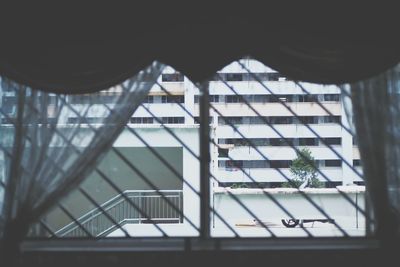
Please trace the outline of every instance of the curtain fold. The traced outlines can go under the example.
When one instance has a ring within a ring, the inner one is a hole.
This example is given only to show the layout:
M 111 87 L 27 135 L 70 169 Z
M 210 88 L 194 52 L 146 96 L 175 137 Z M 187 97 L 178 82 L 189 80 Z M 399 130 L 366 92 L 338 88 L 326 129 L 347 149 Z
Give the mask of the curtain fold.
M 30 225 L 67 193 L 78 185 L 93 169 L 106 153 L 125 126 L 131 116 L 147 95 L 161 73 L 164 65 L 156 62 L 135 76 L 112 88 L 95 94 L 83 95 L 72 95 L 52 94 L 26 87 L 3 79 L 0 91 L 0 120 L 0 220 L 0 255 L 7 257 L 17 252 L 18 243 L 25 237 Z
M 87 12 L 93 10 L 92 4 L 83 9 L 83 2 L 76 7 L 69 6 L 61 9 L 48 7 L 41 8 L 36 4 L 29 8 L 18 7 L 14 10 L 5 8 L 0 20 L 0 31 L 6 41 L 0 42 L 0 75 L 35 88 L 60 93 L 82 93 L 95 92 L 112 86 L 130 77 L 155 60 L 165 63 L 182 73 L 194 82 L 204 82 L 226 65 L 245 56 L 250 56 L 273 68 L 292 79 L 313 82 L 333 84 L 353 82 L 378 74 L 400 62 L 399 38 L 394 34 L 398 29 L 397 9 L 384 5 L 362 5 L 353 10 L 348 5 L 320 6 L 313 5 L 307 6 L 304 2 L 284 4 L 278 2 L 265 4 L 257 3 L 224 3 L 200 1 L 193 3 L 164 1 L 157 4 L 157 8 L 145 1 L 135 1 L 134 9 L 118 5 L 102 5 L 96 2 L 96 12 Z
M 355 127 L 356 128 L 358 144 L 363 165 L 363 169 L 364 175 L 370 196 L 372 206 L 376 221 L 375 228 L 377 234 L 382 237 L 387 238 L 393 237 L 394 233 L 399 234 L 400 216 L 400 64 L 393 68 L 377 76 L 350 85 L 351 88 Z

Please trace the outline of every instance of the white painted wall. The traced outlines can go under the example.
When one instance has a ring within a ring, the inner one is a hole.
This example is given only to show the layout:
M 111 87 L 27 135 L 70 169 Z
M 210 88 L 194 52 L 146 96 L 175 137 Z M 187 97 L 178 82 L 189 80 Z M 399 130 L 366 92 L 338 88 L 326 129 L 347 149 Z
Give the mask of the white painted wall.
M 226 221 L 230 225 L 237 228 L 239 224 L 251 224 L 255 216 L 250 215 L 229 193 L 233 194 L 261 220 L 268 225 L 271 225 L 271 229 L 280 228 L 285 228 L 281 222 L 281 219 L 292 218 L 282 210 L 282 209 L 263 193 L 267 193 L 274 197 L 295 219 L 322 219 L 327 218 L 320 212 L 297 191 L 294 189 L 285 189 L 281 188 L 271 189 L 234 189 L 216 188 L 214 194 L 214 208 Z M 342 228 L 350 232 L 355 231 L 361 235 L 365 233 L 365 217 L 351 204 L 342 196 L 339 194 L 337 189 L 303 189 L 302 192 L 320 207 Z M 347 194 L 352 201 L 357 204 L 360 209 L 365 210 L 364 187 L 341 187 L 340 190 Z M 213 216 L 213 233 L 218 236 L 222 233 L 229 234 L 229 229 L 217 216 Z M 327 223 L 324 227 L 335 227 Z M 260 235 L 264 235 L 263 231 L 259 231 Z
M 211 216 L 211 237 L 232 237 L 233 233 L 230 228 L 237 232 L 241 237 L 270 237 L 271 233 L 260 226 L 255 225 L 253 221 L 255 215 L 267 226 L 272 233 L 278 237 L 289 237 L 308 236 L 299 226 L 292 228 L 286 228 L 280 220 L 291 218 L 300 219 L 325 219 L 327 214 L 329 218 L 334 219 L 337 226 L 329 223 L 316 222 L 302 224 L 313 236 L 344 236 L 339 227 L 350 236 L 365 236 L 365 216 L 340 195 L 337 189 L 303 189 L 303 193 L 326 212 L 326 216 L 320 212 L 295 189 L 232 189 L 218 188 L 214 190 L 213 207 L 225 221 L 225 224 L 217 215 Z M 128 224 L 123 227 L 133 236 L 161 236 L 161 232 L 152 225 Z M 187 225 L 179 224 L 158 224 L 169 236 L 191 236 L 196 232 Z M 361 210 L 365 210 L 364 187 L 347 187 L 340 188 Z M 280 206 L 274 203 L 271 199 L 264 195 L 264 192 L 269 194 L 279 202 L 290 214 L 285 213 Z M 228 192 L 232 194 L 251 211 L 253 215 L 244 209 Z M 114 237 L 124 235 L 119 229 L 108 235 Z

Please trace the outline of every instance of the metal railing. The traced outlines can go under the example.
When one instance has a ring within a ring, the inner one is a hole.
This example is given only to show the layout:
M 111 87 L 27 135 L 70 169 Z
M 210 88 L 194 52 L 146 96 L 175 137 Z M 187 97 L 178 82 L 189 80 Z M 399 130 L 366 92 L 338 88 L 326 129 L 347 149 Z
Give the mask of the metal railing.
M 133 223 L 137 224 L 144 223 L 183 223 L 183 217 L 175 210 L 161 197 L 160 193 L 170 200 L 178 210 L 183 210 L 183 192 L 180 190 L 127 190 L 123 192 L 125 198 L 121 193 L 101 205 L 101 208 L 109 214 L 121 225 L 128 223 Z M 99 208 L 95 208 L 54 233 L 60 237 L 83 237 L 88 236 L 82 228 L 83 226 L 94 237 L 104 236 L 116 228 L 115 224 L 111 222 Z M 126 197 L 128 198 L 139 207 L 149 216 L 144 218 L 141 213 L 126 201 Z

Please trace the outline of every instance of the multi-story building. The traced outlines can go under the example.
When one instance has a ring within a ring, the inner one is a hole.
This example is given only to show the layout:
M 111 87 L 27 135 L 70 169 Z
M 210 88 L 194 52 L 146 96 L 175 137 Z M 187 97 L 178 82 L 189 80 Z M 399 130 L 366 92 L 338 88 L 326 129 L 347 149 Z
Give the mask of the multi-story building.
M 353 172 L 338 156 L 350 163 L 360 171 L 360 158 L 352 135 L 339 124 L 349 125 L 341 100 L 341 92 L 338 86 L 301 83 L 306 92 L 298 84 L 259 62 L 249 59 L 240 60 L 243 66 L 236 62 L 227 66 L 210 79 L 209 88 L 210 103 L 214 108 L 210 109 L 212 137 L 219 147 L 212 149 L 213 169 L 220 181 L 220 185 L 228 186 L 237 183 L 246 184 L 249 188 L 255 184 L 240 169 L 244 170 L 265 187 L 276 187 L 286 180 L 274 168 L 280 168 L 288 177 L 290 161 L 297 157 L 290 145 L 297 147 L 309 147 L 319 168 L 331 181 L 326 183 L 327 188 L 339 185 L 362 184 L 362 179 Z M 185 77 L 168 66 L 163 72 L 158 81 L 167 90 L 168 94 L 158 86 L 154 86 L 143 103 L 152 113 L 147 112 L 145 108 L 140 106 L 128 123 L 137 126 L 162 123 L 171 126 L 195 125 L 199 116 L 199 98 L 200 90 Z M 10 113 L 14 112 L 15 98 L 10 92 L 3 92 L 2 102 L 3 110 Z M 88 114 L 87 121 L 94 123 L 102 119 Z M 98 100 L 105 103 L 114 96 L 102 95 Z M 78 105 L 80 98 L 70 96 L 70 103 Z M 77 119 L 72 113 L 67 122 L 75 123 Z M 315 102 L 319 102 L 327 109 L 325 110 Z M 314 133 L 303 124 L 307 123 Z M 320 180 L 326 182 L 325 178 L 320 175 Z M 329 115 L 326 110 L 330 111 L 333 116 Z M 332 150 L 338 151 L 336 155 Z
M 212 108 L 210 109 L 211 135 L 218 147 L 212 149 L 212 169 L 219 180 L 219 186 L 229 186 L 239 183 L 250 187 L 262 185 L 266 187 L 278 187 L 287 180 L 275 168 L 281 169 L 284 174 L 290 177 L 289 168 L 290 163 L 297 155 L 291 145 L 299 148 L 306 147 L 310 149 L 319 169 L 331 182 L 327 182 L 323 175 L 318 175 L 328 188 L 339 185 L 362 184 L 362 179 L 345 164 L 340 157 L 361 171 L 359 154 L 351 134 L 340 125 L 350 126 L 341 101 L 341 92 L 338 86 L 303 83 L 299 84 L 281 75 L 277 72 L 254 60 L 246 59 L 240 61 L 243 66 L 236 62 L 229 65 L 212 77 L 209 84 L 209 97 Z M 168 94 L 156 85 L 151 91 L 145 102 L 146 107 L 165 124 L 192 125 L 198 123 L 200 90 L 185 77 L 171 68 L 166 68 L 158 81 L 170 93 Z M 131 124 L 155 124 L 159 123 L 143 108 L 139 108 L 131 119 Z M 253 182 L 243 171 L 251 175 Z M 324 108 L 316 103 L 318 101 Z

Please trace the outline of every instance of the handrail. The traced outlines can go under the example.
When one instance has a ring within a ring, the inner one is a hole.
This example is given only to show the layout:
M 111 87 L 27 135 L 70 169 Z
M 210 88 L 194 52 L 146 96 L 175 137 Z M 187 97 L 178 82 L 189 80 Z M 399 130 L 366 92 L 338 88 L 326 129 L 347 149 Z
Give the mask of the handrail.
M 126 190 L 121 194 L 117 195 L 100 205 L 101 208 L 98 207 L 93 209 L 76 219 L 81 225 L 89 227 L 90 225 L 92 229 L 86 229 L 96 236 L 102 235 L 114 227 L 112 224 L 107 227 L 106 223 L 102 225 L 106 229 L 98 229 L 98 227 L 93 228 L 93 224 L 106 218 L 106 215 L 103 214 L 102 209 L 105 211 L 109 211 L 114 208 L 122 206 L 123 210 L 129 208 L 131 212 L 135 212 L 137 210 L 132 206 L 127 206 L 128 202 L 125 198 L 138 198 L 141 204 L 145 198 L 151 201 L 151 199 L 161 199 L 161 194 L 168 198 L 169 197 L 178 198 L 179 209 L 182 209 L 182 190 Z M 67 235 L 82 236 L 78 233 L 81 227 L 75 222 L 72 222 L 55 232 L 56 236 L 62 237 Z M 125 218 L 125 216 L 119 218 L 115 218 L 118 223 L 130 221 L 136 221 L 139 223 L 144 220 L 148 220 L 148 218 L 142 218 L 140 215 L 136 218 Z M 182 219 L 177 213 L 177 217 L 172 218 L 168 217 L 164 218 L 161 216 L 155 216 L 161 220 L 165 219 L 174 220 L 181 223 Z M 151 215 L 151 209 L 146 211 L 147 214 Z M 149 209 L 149 207 L 139 207 L 142 209 Z M 159 201 L 158 205 L 166 205 Z M 143 204 L 138 206 L 144 206 Z

